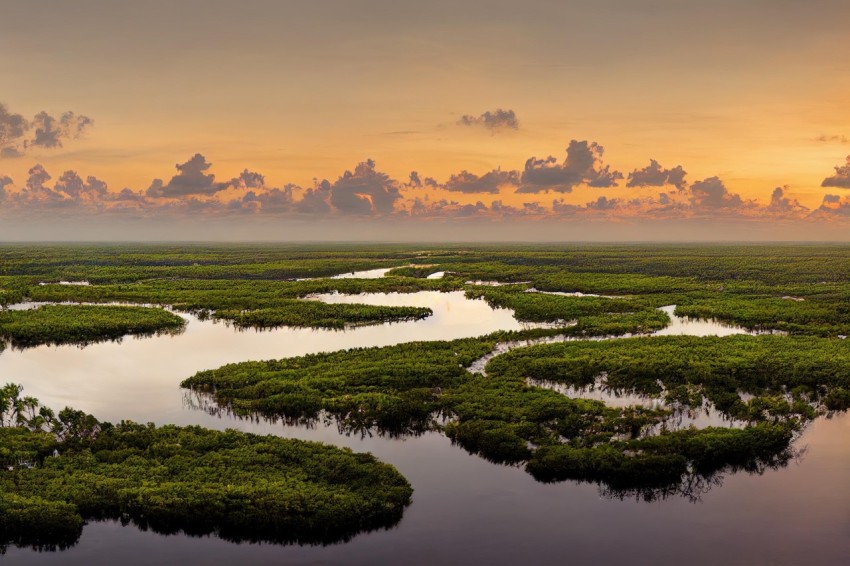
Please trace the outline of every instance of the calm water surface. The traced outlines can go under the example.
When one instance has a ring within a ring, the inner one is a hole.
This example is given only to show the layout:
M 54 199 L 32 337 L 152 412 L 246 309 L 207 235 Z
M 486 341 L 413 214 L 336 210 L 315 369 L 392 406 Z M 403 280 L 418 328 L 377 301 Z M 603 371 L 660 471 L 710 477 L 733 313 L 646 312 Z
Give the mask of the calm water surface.
M 340 435 L 335 426 L 295 427 L 214 416 L 192 408 L 192 396 L 179 388 L 180 381 L 200 370 L 240 361 L 278 358 L 363 346 L 382 346 L 417 340 L 445 340 L 525 327 L 509 311 L 466 299 L 462 292 L 315 297 L 326 301 L 431 307 L 435 315 L 424 320 L 338 331 L 282 328 L 270 331 L 242 330 L 189 316 L 184 334 L 132 339 L 85 346 L 45 346 L 24 350 L 7 350 L 0 354 L 0 373 L 4 382 L 17 382 L 49 407 L 75 406 L 105 420 L 204 425 L 322 441 L 370 452 L 397 467 L 415 487 L 414 501 L 396 528 L 357 536 L 351 542 L 324 547 L 235 544 L 208 537 L 162 536 L 109 522 L 88 524 L 78 545 L 59 553 L 39 553 L 26 549 L 10 549 L 3 562 L 27 564 L 180 564 L 241 562 L 245 564 L 389 564 L 518 564 L 661 563 L 714 564 L 847 564 L 850 551 L 850 419 L 847 415 L 814 421 L 796 445 L 807 448 L 802 459 L 781 470 L 769 470 L 759 477 L 742 473 L 726 476 L 696 503 L 678 497 L 650 503 L 606 497 L 596 486 L 577 483 L 539 484 L 519 468 L 493 465 L 454 446 L 437 432 L 405 439 Z M 666 333 L 727 334 L 742 330 L 710 322 L 676 319 Z

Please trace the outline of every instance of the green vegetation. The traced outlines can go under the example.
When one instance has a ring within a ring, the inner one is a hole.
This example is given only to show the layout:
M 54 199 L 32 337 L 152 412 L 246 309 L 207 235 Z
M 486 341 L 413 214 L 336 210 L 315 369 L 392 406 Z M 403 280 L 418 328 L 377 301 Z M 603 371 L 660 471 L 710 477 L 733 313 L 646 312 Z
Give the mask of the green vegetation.
M 792 452 L 792 441 L 806 423 L 823 412 L 850 409 L 849 348 L 839 337 L 850 333 L 850 248 L 839 246 L 493 246 L 424 248 L 420 246 L 236 246 L 6 246 L 0 249 L 0 304 L 29 300 L 53 302 L 160 304 L 252 327 L 289 326 L 333 327 L 423 318 L 429 309 L 332 304 L 309 300 L 313 294 L 460 291 L 498 307 L 514 309 L 519 320 L 553 325 L 549 328 L 445 342 L 426 342 L 315 355 L 277 361 L 245 362 L 199 373 L 182 383 L 237 416 L 266 415 L 297 423 L 332 417 L 344 431 L 373 429 L 389 434 L 412 434 L 438 428 L 467 450 L 497 462 L 521 464 L 540 481 L 589 480 L 616 491 L 645 490 L 663 492 L 705 482 L 724 469 L 757 471 L 783 464 Z M 789 336 L 711 338 L 661 337 L 598 341 L 580 339 L 652 333 L 670 322 L 659 306 L 676 305 L 676 315 L 718 319 L 756 330 L 788 332 Z M 612 390 L 663 398 L 663 408 L 613 407 L 535 385 L 546 381 L 579 388 L 602 380 Z M 490 361 L 486 377 L 473 375 L 464 369 L 493 349 L 500 341 L 559 334 L 576 341 L 515 349 Z M 709 407 L 736 421 L 741 428 L 676 429 L 668 424 L 684 411 Z M 378 279 L 329 279 L 332 274 L 389 267 L 388 276 Z M 90 286 L 39 284 L 62 281 L 90 281 Z M 497 287 L 466 283 L 479 280 L 505 283 Z M 607 295 L 603 297 L 558 295 L 573 292 Z M 427 280 L 428 274 L 445 271 L 443 279 Z M 23 509 L 27 504 L 10 500 L 5 505 Z
M 45 305 L 31 310 L 0 311 L 0 336 L 16 346 L 23 347 L 45 344 L 84 343 L 101 340 L 117 339 L 130 334 L 151 334 L 168 331 L 180 331 L 186 322 L 180 317 L 161 309 L 141 307 L 118 306 L 58 305 Z
M 283 326 L 333 328 L 342 328 L 349 326 L 423 319 L 433 314 L 430 308 L 376 306 L 352 304 L 328 304 L 317 301 L 291 300 L 283 306 L 245 311 L 216 311 L 214 317 L 233 321 L 237 326 L 262 328 Z
M 426 342 L 315 355 L 270 362 L 245 362 L 199 373 L 181 385 L 209 394 L 214 402 L 240 415 L 256 413 L 297 422 L 319 418 L 322 412 L 334 417 L 344 430 L 375 428 L 389 434 L 413 433 L 430 428 L 442 430 L 464 448 L 496 462 L 525 463 L 528 471 L 542 481 L 573 479 L 603 483 L 614 489 L 663 489 L 695 476 L 706 477 L 727 468 L 751 470 L 783 464 L 789 457 L 791 440 L 822 404 L 836 409 L 847 402 L 849 348 L 842 341 L 777 336 L 714 338 L 669 337 L 616 340 L 604 342 L 580 341 L 520 348 L 492 359 L 487 377 L 473 376 L 462 369 L 506 338 L 508 334 L 447 342 Z M 574 398 L 526 383 L 528 377 L 580 386 L 591 383 L 605 371 L 611 388 L 667 397 L 668 409 L 650 409 L 641 407 L 611 408 L 599 401 Z M 704 396 L 722 412 L 747 424 L 744 428 L 667 429 L 665 424 L 674 414 L 676 405 L 702 407 Z M 755 396 L 745 403 L 738 395 L 740 390 Z M 801 361 L 798 349 L 811 353 Z
M 488 365 L 488 373 L 493 376 L 520 376 L 535 380 L 544 380 L 580 387 L 590 385 L 603 374 L 608 388 L 653 396 L 666 395 L 668 401 L 700 407 L 704 397 L 728 417 L 747 421 L 780 420 L 794 415 L 808 420 L 815 416 L 814 407 L 826 405 L 825 397 L 830 396 L 832 406 L 840 406 L 841 392 L 850 387 L 850 344 L 843 340 L 768 335 L 764 336 L 695 337 L 677 336 L 627 339 L 599 342 L 585 341 L 535 346 L 512 351 L 496 358 Z M 744 402 L 739 393 L 754 395 L 754 399 Z
M 605 316 L 612 314 L 647 313 L 658 306 L 676 304 L 680 315 L 716 318 L 751 328 L 820 336 L 850 335 L 850 249 L 840 246 L 631 246 L 623 245 L 462 247 L 424 248 L 420 246 L 286 246 L 282 245 L 178 246 L 4 246 L 0 251 L 0 305 L 29 299 L 53 302 L 119 302 L 170 305 L 179 310 L 205 312 L 244 326 L 286 324 L 313 326 L 375 323 L 421 316 L 399 311 L 370 312 L 347 307 L 301 306 L 297 300 L 314 293 L 411 292 L 422 290 L 465 290 L 494 304 L 516 309 L 523 320 L 547 322 Z M 375 268 L 393 268 L 387 277 L 373 280 L 321 279 L 330 275 Z M 519 294 L 532 287 L 542 291 L 595 293 L 620 296 L 618 300 Z M 484 289 L 464 284 L 468 279 L 523 283 L 515 287 Z M 39 285 L 39 282 L 90 281 L 92 286 Z M 444 279 L 428 280 L 423 278 L 439 270 L 448 273 Z
M 227 540 L 287 543 L 328 543 L 346 539 L 360 531 L 390 527 L 399 520 L 413 493 L 409 483 L 391 466 L 378 462 L 374 457 L 318 443 L 247 434 L 231 430 L 220 432 L 197 427 L 155 426 L 123 422 L 117 425 L 100 422 L 82 412 L 66 409 L 55 416 L 32 398 L 21 398 L 18 386 L 8 385 L 0 391 L 3 425 L 0 429 L 0 457 L 5 462 L 0 474 L 0 543 L 60 549 L 75 543 L 86 520 L 120 519 L 160 533 L 214 534 Z
M 227 365 L 215 370 L 203 371 L 184 381 L 181 386 L 213 394 L 216 402 L 239 415 L 248 415 L 255 412 L 299 422 L 318 419 L 322 411 L 334 415 L 345 430 L 359 430 L 374 427 L 393 434 L 418 432 L 433 427 L 432 415 L 440 410 L 443 390 L 460 385 L 469 376 L 464 368 L 494 348 L 496 340 L 469 339 L 449 342 L 419 342 L 384 348 L 371 348 L 305 356 L 277 361 L 249 362 Z

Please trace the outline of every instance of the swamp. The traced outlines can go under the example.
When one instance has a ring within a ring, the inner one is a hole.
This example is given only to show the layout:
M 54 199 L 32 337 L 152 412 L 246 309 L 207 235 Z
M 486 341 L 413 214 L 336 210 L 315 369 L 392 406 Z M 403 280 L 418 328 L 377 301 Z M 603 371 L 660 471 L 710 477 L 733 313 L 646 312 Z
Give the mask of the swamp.
M 22 564 L 90 563 L 99 557 L 134 565 L 152 557 L 279 563 L 416 561 L 451 563 L 520 561 L 531 553 L 542 562 L 644 560 L 646 564 L 685 556 L 694 564 L 718 564 L 733 540 L 737 557 L 763 563 L 838 562 L 850 552 L 850 417 L 850 247 L 835 245 L 415 245 L 153 244 L 91 245 L 5 244 L 0 251 L 0 457 L 0 543 L 6 558 Z

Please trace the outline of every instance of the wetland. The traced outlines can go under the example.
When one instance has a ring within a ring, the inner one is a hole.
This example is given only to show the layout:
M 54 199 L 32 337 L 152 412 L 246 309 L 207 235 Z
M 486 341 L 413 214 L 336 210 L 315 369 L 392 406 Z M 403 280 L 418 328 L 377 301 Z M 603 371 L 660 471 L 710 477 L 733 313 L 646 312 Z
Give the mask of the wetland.
M 155 548 L 161 557 L 215 556 L 254 562 L 393 561 L 412 555 L 424 561 L 503 563 L 528 552 L 543 563 L 556 563 L 569 551 L 579 562 L 620 559 L 637 552 L 650 562 L 700 551 L 694 563 L 715 563 L 723 551 L 696 535 L 707 529 L 750 561 L 812 560 L 835 564 L 850 548 L 850 493 L 847 482 L 850 387 L 850 310 L 850 250 L 837 246 L 544 246 L 423 248 L 408 246 L 18 246 L 0 247 L 0 333 L 7 347 L 0 355 L 1 378 L 58 413 L 66 406 L 107 425 L 85 446 L 53 448 L 51 442 L 67 442 L 49 426 L 9 422 L 2 530 L 7 556 L 23 563 L 86 562 L 96 551 L 128 563 L 141 563 L 132 548 Z M 220 515 L 189 505 L 203 493 L 223 495 L 219 482 L 280 485 L 288 477 L 287 492 L 269 500 L 301 499 L 301 511 L 281 511 L 274 526 L 234 511 L 224 499 L 205 498 Z M 75 529 L 57 529 L 55 541 L 21 537 L 39 520 L 38 505 L 52 505 Z M 283 440 L 302 443 L 303 459 L 261 472 L 241 462 L 261 462 Z M 132 481 L 96 506 L 75 496 L 117 475 Z M 206 452 L 162 455 L 162 445 L 197 442 L 206 437 Z M 336 488 L 360 501 L 337 509 L 320 504 Z M 185 509 L 165 516 L 127 505 L 129 501 L 171 501 L 157 509 Z M 303 472 L 334 470 L 327 458 L 354 458 L 332 480 Z M 176 462 L 170 499 L 150 489 L 167 484 L 159 472 Z M 223 470 L 246 468 L 230 479 L 225 471 L 200 483 L 210 458 Z M 255 537 L 243 536 L 228 516 L 256 522 Z M 360 516 L 365 508 L 388 509 L 354 525 L 341 508 Z M 67 494 L 48 487 L 59 480 L 80 488 Z M 384 487 L 363 494 L 363 483 Z

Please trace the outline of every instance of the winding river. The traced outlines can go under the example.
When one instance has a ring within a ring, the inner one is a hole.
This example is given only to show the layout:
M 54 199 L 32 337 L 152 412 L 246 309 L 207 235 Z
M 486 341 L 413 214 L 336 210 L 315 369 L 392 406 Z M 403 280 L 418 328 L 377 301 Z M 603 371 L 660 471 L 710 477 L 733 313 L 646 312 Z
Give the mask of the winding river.
M 188 315 L 185 332 L 173 336 L 133 337 L 85 346 L 45 346 L 22 350 L 8 349 L 0 354 L 1 379 L 22 384 L 26 393 L 53 407 L 75 406 L 102 419 L 199 425 L 323 441 L 371 453 L 398 468 L 415 487 L 414 501 L 398 526 L 390 530 L 361 534 L 348 543 L 322 547 L 234 544 L 208 537 L 164 536 L 109 522 L 87 524 L 79 543 L 67 551 L 38 553 L 27 549 L 10 548 L 3 560 L 22 564 L 175 563 L 317 564 L 332 563 L 363 564 L 394 563 L 417 564 L 506 563 L 533 562 L 539 564 L 626 562 L 639 565 L 679 559 L 691 564 L 815 563 L 840 564 L 850 555 L 850 442 L 850 418 L 819 419 L 809 426 L 798 444 L 807 448 L 804 458 L 781 470 L 768 470 L 762 475 L 732 474 L 707 487 L 698 503 L 679 497 L 651 503 L 607 497 L 594 485 L 572 483 L 541 484 L 519 468 L 495 465 L 465 452 L 439 433 L 399 439 L 341 434 L 334 425 L 286 426 L 278 422 L 239 420 L 198 410 L 192 394 L 179 389 L 180 381 L 196 372 L 233 362 L 278 358 L 364 346 L 383 346 L 418 340 L 444 340 L 526 328 L 508 309 L 492 309 L 484 301 L 467 299 L 462 292 L 422 292 L 410 294 L 320 295 L 315 300 L 429 307 L 435 314 L 423 320 L 354 328 L 342 331 L 303 329 L 245 330 Z M 744 330 L 710 321 L 690 321 L 673 317 L 673 324 L 661 333 L 726 335 Z

